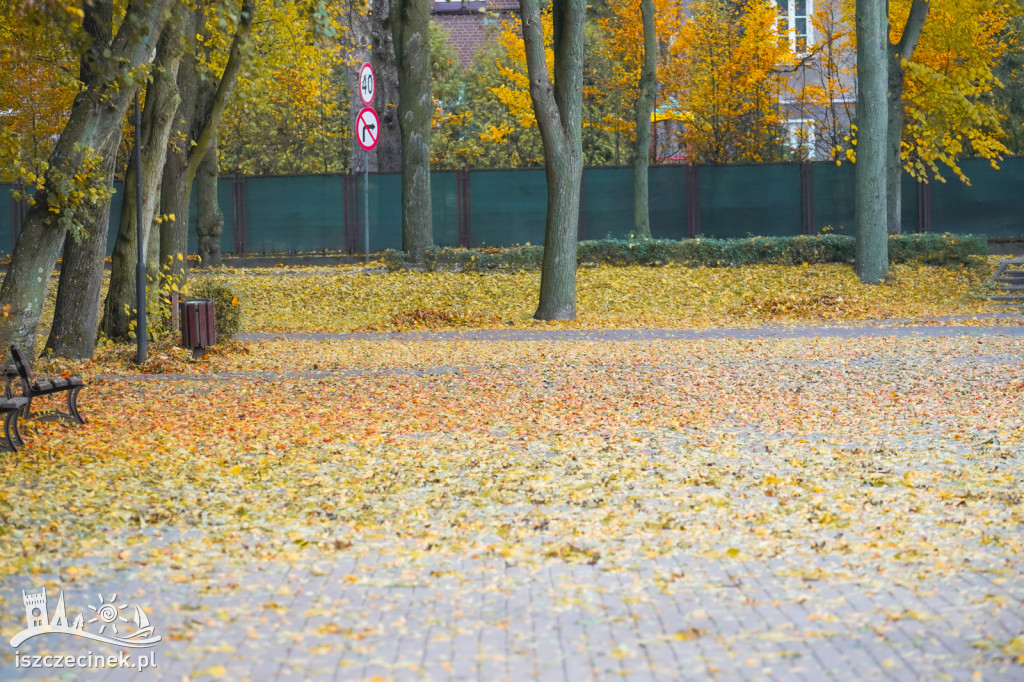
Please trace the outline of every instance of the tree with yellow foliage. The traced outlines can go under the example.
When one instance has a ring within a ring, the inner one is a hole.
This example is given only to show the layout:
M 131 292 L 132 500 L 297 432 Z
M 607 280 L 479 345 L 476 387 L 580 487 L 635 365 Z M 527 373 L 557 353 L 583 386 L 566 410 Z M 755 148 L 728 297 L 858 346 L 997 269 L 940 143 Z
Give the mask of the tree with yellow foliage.
M 14 2 L 1 2 L 0 7 L 0 85 L 0 168 L 0 180 L 8 181 L 17 180 L 18 168 L 41 175 L 43 163 L 49 155 L 57 135 L 61 132 L 78 87 L 78 58 L 56 24 L 20 10 Z
M 744 0 L 736 3 L 720 0 L 696 0 L 688 7 L 688 20 L 682 25 L 677 39 L 669 48 L 670 56 L 662 78 L 664 96 L 680 110 L 676 114 L 688 122 L 682 135 L 692 160 L 704 163 L 751 162 L 773 161 L 780 158 L 782 117 L 779 107 L 779 96 L 785 86 L 784 77 L 778 66 L 789 61 L 788 49 L 781 43 L 776 33 L 777 13 L 775 7 L 760 0 Z
M 806 53 L 795 55 L 792 69 L 794 74 L 787 79 L 787 90 L 792 99 L 790 115 L 798 120 L 808 122 L 800 126 L 798 133 L 801 149 L 795 150 L 800 154 L 805 148 L 809 157 L 812 140 L 815 150 L 827 150 L 832 159 L 846 158 L 856 106 L 855 72 L 856 68 L 854 27 L 844 14 L 844 3 L 840 0 L 817 0 L 810 19 L 815 39 L 807 48 Z
M 970 182 L 959 167 L 958 159 L 966 155 L 976 155 L 990 160 L 994 165 L 1008 150 L 1003 142 L 1002 116 L 995 102 L 994 93 L 1001 86 L 994 73 L 1008 47 L 1005 41 L 1006 31 L 1016 7 L 1006 0 L 893 0 L 890 4 L 889 69 L 888 211 L 887 216 L 889 233 L 898 233 L 901 228 L 900 187 L 904 168 L 914 177 L 926 181 L 930 178 L 944 181 L 939 164 L 946 166 L 965 183 Z
M 668 44 L 679 31 L 682 13 L 678 0 L 629 0 L 608 5 L 607 12 L 597 18 L 597 22 L 606 33 L 606 51 L 615 58 L 609 60 L 609 75 L 616 91 L 626 94 L 617 120 L 633 141 L 634 199 L 634 234 L 641 238 L 650 238 L 646 172 L 650 162 L 651 116 L 656 106 L 658 91 L 658 73 L 664 66 L 665 51 L 657 49 L 659 38 Z M 634 116 L 630 123 L 624 120 L 627 108 L 633 108 Z

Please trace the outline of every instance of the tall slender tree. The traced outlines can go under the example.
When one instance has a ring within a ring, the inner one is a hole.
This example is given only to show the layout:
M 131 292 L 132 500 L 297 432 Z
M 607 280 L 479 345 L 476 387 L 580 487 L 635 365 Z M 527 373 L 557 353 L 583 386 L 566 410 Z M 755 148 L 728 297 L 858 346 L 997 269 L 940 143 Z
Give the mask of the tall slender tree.
M 904 121 L 904 90 L 907 64 L 911 61 L 930 9 L 929 0 L 913 0 L 905 23 L 898 41 L 894 43 L 886 37 L 887 55 L 888 106 L 886 188 L 887 228 L 889 233 L 899 233 L 901 229 L 901 187 L 903 171 L 902 148 Z
M 376 91 L 374 106 L 379 115 L 381 130 L 375 152 L 378 172 L 398 172 L 402 169 L 401 133 L 398 118 L 398 74 L 391 23 L 389 0 L 372 0 L 371 17 L 371 55 L 376 77 Z
M 547 183 L 547 204 L 546 227 L 539 302 L 535 317 L 542 320 L 574 319 L 576 315 L 576 256 L 582 170 L 582 119 L 585 0 L 552 0 L 553 46 L 553 73 L 549 72 L 546 59 L 543 27 L 539 0 L 521 0 L 523 37 L 529 78 L 530 97 L 544 146 Z
M 402 248 L 413 262 L 418 262 L 433 242 L 430 173 L 430 139 L 434 104 L 432 95 L 431 66 L 429 42 L 430 0 L 390 0 L 390 17 L 398 76 L 398 116 L 401 133 L 402 167 Z
M 649 210 L 649 196 L 648 171 L 650 163 L 651 121 L 657 87 L 657 37 L 656 33 L 654 0 L 641 0 L 640 5 L 643 28 L 643 64 L 639 81 L 639 92 L 635 107 L 636 129 L 633 163 L 634 203 L 634 232 L 638 238 L 647 239 L 651 237 Z
M 888 274 L 888 247 L 886 213 L 886 153 L 888 118 L 887 95 L 888 39 L 887 35 L 888 19 L 885 0 L 858 0 L 856 8 L 858 95 L 857 118 L 858 132 L 855 171 L 855 266 L 859 278 L 863 283 L 880 284 Z
M 164 32 L 158 47 L 153 78 L 146 90 L 145 105 L 141 115 L 142 126 L 139 139 L 142 148 L 141 167 L 135 163 L 136 154 L 132 154 L 125 180 L 125 196 L 123 200 L 119 230 L 112 257 L 111 278 L 100 327 L 108 338 L 126 340 L 130 337 L 132 323 L 136 320 L 133 310 L 137 307 L 136 268 L 139 251 L 136 245 L 141 238 L 150 278 L 158 275 L 158 270 L 150 259 L 149 253 L 159 254 L 159 235 L 152 239 L 153 229 L 160 206 L 161 182 L 173 120 L 181 99 L 177 86 L 177 75 L 183 55 L 183 24 L 178 24 L 172 29 Z M 137 187 L 141 187 L 142 205 L 137 204 Z M 137 221 L 143 226 L 141 235 L 137 234 Z
M 177 257 L 187 251 L 189 203 L 192 185 L 207 157 L 211 157 L 212 171 L 208 164 L 199 210 L 200 219 L 197 228 L 202 245 L 201 254 L 205 264 L 219 264 L 221 257 L 219 247 L 223 221 L 217 202 L 216 181 L 219 164 L 217 145 L 217 129 L 234 90 L 239 73 L 250 55 L 250 37 L 255 10 L 255 0 L 242 0 L 232 8 L 230 19 L 234 21 L 234 29 L 227 58 L 222 68 L 213 68 L 211 50 L 199 47 L 186 53 L 185 65 L 195 67 L 179 69 L 178 87 L 182 100 L 175 118 L 176 134 L 168 153 L 162 180 L 161 214 L 175 216 L 174 220 L 160 223 L 159 261 L 156 265 L 171 264 L 167 276 L 183 280 L 186 273 L 187 260 Z M 194 20 L 208 38 L 211 31 L 203 25 L 209 23 L 201 10 Z

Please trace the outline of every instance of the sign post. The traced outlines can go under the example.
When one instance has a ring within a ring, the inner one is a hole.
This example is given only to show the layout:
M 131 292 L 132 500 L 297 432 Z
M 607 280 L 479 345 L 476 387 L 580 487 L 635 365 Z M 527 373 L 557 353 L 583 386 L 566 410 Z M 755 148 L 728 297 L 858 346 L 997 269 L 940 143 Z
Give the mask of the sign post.
M 380 134 L 380 124 L 375 110 L 371 107 L 375 93 L 375 75 L 371 63 L 364 63 L 360 69 L 358 87 L 361 100 L 365 107 L 357 114 L 356 125 L 356 137 L 359 144 L 364 150 L 364 241 L 365 251 L 364 264 L 368 266 L 370 249 L 369 236 L 369 154 L 375 147 Z

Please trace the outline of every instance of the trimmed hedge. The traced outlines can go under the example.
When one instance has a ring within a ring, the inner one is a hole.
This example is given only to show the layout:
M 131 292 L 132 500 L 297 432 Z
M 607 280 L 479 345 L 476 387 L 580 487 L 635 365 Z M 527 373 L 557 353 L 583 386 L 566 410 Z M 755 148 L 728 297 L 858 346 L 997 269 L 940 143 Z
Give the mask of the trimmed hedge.
M 620 240 L 614 239 L 581 241 L 578 245 L 577 260 L 579 265 L 641 265 L 656 266 L 674 263 L 695 267 L 721 267 L 755 264 L 797 265 L 806 263 L 852 262 L 854 258 L 854 238 L 846 235 L 825 234 L 810 236 L 776 237 L 753 237 L 744 239 Z M 889 237 L 889 259 L 891 263 L 919 262 L 923 264 L 956 267 L 973 264 L 987 253 L 987 239 L 981 236 L 925 233 L 893 235 Z M 468 249 L 445 247 L 432 247 L 425 252 L 424 265 L 427 271 L 456 270 L 484 271 L 491 270 L 537 270 L 542 266 L 543 246 L 516 246 L 499 249 Z M 387 251 L 383 260 L 391 270 L 407 266 L 402 252 Z

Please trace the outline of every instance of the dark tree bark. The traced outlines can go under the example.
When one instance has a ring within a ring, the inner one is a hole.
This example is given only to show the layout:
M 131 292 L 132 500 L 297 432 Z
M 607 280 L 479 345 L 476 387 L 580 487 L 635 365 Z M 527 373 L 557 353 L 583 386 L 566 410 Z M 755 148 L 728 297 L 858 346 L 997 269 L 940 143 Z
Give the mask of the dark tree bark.
M 432 96 L 431 65 L 428 33 L 431 2 L 427 0 L 392 0 L 389 7 L 398 75 L 399 106 L 398 111 L 401 134 L 402 166 L 402 196 L 403 248 L 412 262 L 419 262 L 433 242 L 430 178 L 430 136 L 434 105 Z
M 539 303 L 535 318 L 543 320 L 574 319 L 576 315 L 576 253 L 582 167 L 582 109 L 585 0 L 554 0 L 552 10 L 554 49 L 554 78 L 547 70 L 539 0 L 521 0 L 523 35 L 533 108 L 541 134 L 545 154 L 548 195 L 545 239 Z
M 242 0 L 234 36 L 225 68 L 219 80 L 207 80 L 205 87 L 199 83 L 194 69 L 188 76 L 186 84 L 179 77 L 179 83 L 188 87 L 190 92 L 197 97 L 188 120 L 190 137 L 185 144 L 187 166 L 174 172 L 184 174 L 173 179 L 174 183 L 182 184 L 180 193 L 176 193 L 173 206 L 165 205 L 164 213 L 174 213 L 179 219 L 164 225 L 161 231 L 160 262 L 172 264 L 169 275 L 183 283 L 187 275 L 187 259 L 177 259 L 177 254 L 185 254 L 187 250 L 188 226 L 188 204 L 192 185 L 201 164 L 215 144 L 216 129 L 233 91 L 240 70 L 249 53 L 249 40 L 255 8 L 255 0 Z M 217 211 L 216 182 L 211 191 L 204 194 L 208 206 L 199 206 L 199 213 Z M 216 251 L 215 261 L 221 262 L 219 237 L 212 246 Z M 214 163 L 219 165 L 216 151 L 212 151 Z M 183 117 L 189 111 L 182 111 Z
M 169 261 L 177 261 L 177 254 L 182 254 L 182 269 L 187 249 L 187 241 L 191 187 L 188 171 L 193 139 L 192 126 L 195 118 L 199 93 L 199 58 L 193 51 L 189 50 L 183 55 L 177 78 L 177 85 L 180 102 L 175 114 L 161 181 L 160 204 L 160 214 L 174 217 L 173 223 L 162 223 L 159 230 L 160 256 L 161 266 Z M 201 2 L 189 15 L 185 21 L 186 26 L 183 35 L 194 36 L 205 24 L 204 6 Z M 178 274 L 179 266 L 174 264 L 174 274 Z M 172 273 L 164 273 L 164 277 L 172 277 Z
M 79 240 L 66 235 L 64 246 L 52 325 L 44 352 L 60 357 L 86 360 L 94 355 L 103 268 L 109 224 L 110 204 L 103 201 L 83 225 L 83 234 Z M 113 0 L 83 4 L 83 29 L 92 41 L 89 49 L 82 55 L 79 80 L 88 88 L 94 87 L 103 74 L 101 68 L 103 50 L 110 48 L 113 25 Z M 112 186 L 118 148 L 121 140 L 120 127 L 116 134 L 110 136 L 107 147 L 97 151 L 103 159 L 103 169 L 107 186 Z
M 210 139 L 210 146 L 199 167 L 196 179 L 197 189 L 198 221 L 197 225 L 199 254 L 202 264 L 208 266 L 218 266 L 222 264 L 220 244 L 224 221 L 223 215 L 218 204 L 217 188 L 219 164 L 216 132 Z
M 911 60 L 930 8 L 929 0 L 913 0 L 900 40 L 896 45 L 887 41 L 888 53 L 888 92 L 887 177 L 887 224 L 889 234 L 899 234 L 902 230 L 902 220 L 901 189 L 903 170 L 901 147 L 904 118 L 903 100 L 904 84 L 906 69 L 904 65 Z
M 136 166 L 134 153 L 127 169 L 119 230 L 112 258 L 110 283 L 100 327 L 108 338 L 128 341 L 137 306 L 136 291 L 137 238 L 137 216 L 141 214 L 143 248 L 151 281 L 158 272 L 159 265 L 150 261 L 150 243 L 158 244 L 159 235 L 151 239 L 160 202 L 160 191 L 171 128 L 180 101 L 176 80 L 182 57 L 181 35 L 178 30 L 165 32 L 159 43 L 152 81 L 147 89 L 142 116 L 141 142 L 142 146 L 142 168 Z M 136 188 L 140 183 L 142 188 L 142 206 L 136 204 Z M 149 286 L 147 297 L 155 295 L 155 287 Z
M 98 150 L 111 148 L 113 136 L 120 136 L 120 128 L 135 91 L 129 74 L 153 59 L 157 42 L 163 29 L 165 12 L 171 5 L 171 0 L 136 0 L 128 3 L 125 17 L 107 52 L 100 52 L 97 68 L 103 75 L 76 96 L 68 121 L 49 159 L 49 178 L 59 174 L 73 176 L 87 156 L 86 149 Z M 6 324 L 0 326 L 0 349 L 15 343 L 29 352 L 34 352 L 40 317 L 51 274 L 69 226 L 60 213 L 50 212 L 51 198 L 57 206 L 63 191 L 49 180 L 36 195 L 36 202 L 28 213 L 0 292 L 0 309 L 7 313 Z M 94 222 L 97 216 L 89 216 L 85 222 Z
M 398 117 L 398 75 L 391 24 L 389 0 L 373 0 L 371 15 L 371 46 L 372 62 L 376 77 L 376 92 L 373 106 L 377 112 L 381 126 L 381 134 L 374 152 L 376 156 L 377 168 L 378 172 L 399 172 L 402 168 L 401 134 Z
M 651 236 L 649 210 L 649 193 L 648 174 L 650 162 L 651 126 L 651 117 L 654 107 L 657 84 L 657 40 L 655 24 L 655 12 L 653 0 L 642 0 L 640 5 L 643 27 L 644 53 L 644 61 L 639 82 L 639 92 L 635 110 L 636 118 L 636 140 L 633 159 L 634 205 L 634 233 L 639 238 L 648 240 Z
M 872 284 L 881 284 L 888 272 L 888 244 L 886 216 L 887 202 L 886 157 L 888 117 L 887 98 L 888 36 L 887 3 L 882 0 L 858 0 L 856 10 L 858 95 L 857 116 L 858 129 L 855 171 L 855 246 L 856 271 L 861 282 Z

